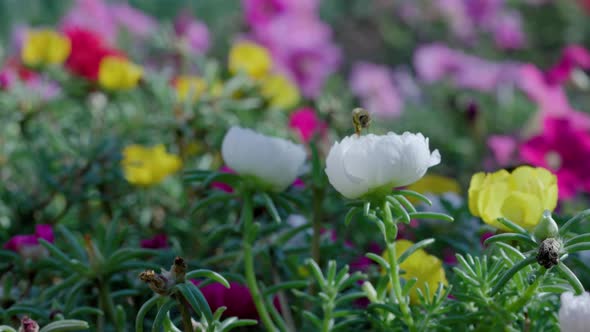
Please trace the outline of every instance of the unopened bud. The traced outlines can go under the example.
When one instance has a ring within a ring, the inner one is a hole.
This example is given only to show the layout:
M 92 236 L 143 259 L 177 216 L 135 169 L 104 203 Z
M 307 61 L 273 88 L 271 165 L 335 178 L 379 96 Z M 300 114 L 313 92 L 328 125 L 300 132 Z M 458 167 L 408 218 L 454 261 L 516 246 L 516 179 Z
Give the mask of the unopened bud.
M 27 316 L 24 316 L 21 321 L 21 326 L 20 326 L 18 331 L 21 332 L 38 332 L 39 330 L 39 326 L 36 321 L 32 319 Z
M 371 303 L 375 303 L 378 302 L 377 295 L 377 293 L 375 289 L 371 283 L 367 281 L 365 281 L 362 285 L 362 289 L 367 297 L 370 301 Z
M 559 241 L 554 238 L 546 238 L 540 243 L 537 254 L 537 262 L 542 266 L 548 269 L 558 264 L 559 262 L 559 253 L 561 245 L 560 245 Z
M 559 229 L 557 223 L 553 219 L 549 210 L 545 210 L 542 217 L 540 221 L 533 231 L 533 233 L 537 241 L 542 241 L 548 238 L 553 238 L 557 237 Z

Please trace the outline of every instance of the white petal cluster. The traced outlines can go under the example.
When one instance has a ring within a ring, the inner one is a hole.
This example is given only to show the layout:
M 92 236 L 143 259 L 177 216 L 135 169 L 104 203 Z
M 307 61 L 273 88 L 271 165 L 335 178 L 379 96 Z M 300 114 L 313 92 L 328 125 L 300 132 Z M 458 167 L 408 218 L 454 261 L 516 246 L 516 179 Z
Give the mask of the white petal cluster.
M 583 332 L 590 331 L 590 293 L 586 292 L 576 297 L 572 292 L 566 292 L 561 295 L 561 307 L 559 311 L 559 319 L 561 332 Z
M 429 140 L 420 133 L 403 132 L 402 136 L 391 132 L 386 135 L 377 135 L 371 134 L 362 136 L 356 135 L 349 136 L 333 145 L 327 157 L 325 170 L 332 186 L 344 196 L 351 199 L 360 197 L 374 190 L 387 186 L 391 188 L 408 185 L 420 179 L 426 172 L 428 168 L 440 163 L 441 158 L 438 150 L 431 152 L 429 148 Z
M 279 192 L 285 190 L 296 179 L 298 172 L 304 164 L 306 156 L 305 149 L 300 145 L 284 139 L 263 135 L 252 130 L 234 126 L 226 133 L 222 145 L 222 155 L 226 165 L 231 168 L 239 174 L 253 176 L 263 183 L 267 184 L 275 191 Z

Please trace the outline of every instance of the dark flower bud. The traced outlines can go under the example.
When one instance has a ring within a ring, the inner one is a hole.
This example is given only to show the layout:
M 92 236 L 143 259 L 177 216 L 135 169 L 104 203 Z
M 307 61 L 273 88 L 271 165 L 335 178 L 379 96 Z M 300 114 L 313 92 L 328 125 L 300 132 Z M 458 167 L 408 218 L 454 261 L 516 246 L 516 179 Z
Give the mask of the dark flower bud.
M 560 243 L 554 238 L 547 238 L 540 243 L 537 255 L 537 262 L 542 266 L 548 269 L 558 264 L 559 260 Z
M 32 319 L 27 316 L 24 316 L 21 321 L 21 325 L 18 331 L 21 332 L 38 332 L 39 330 L 39 326 L 36 321 Z

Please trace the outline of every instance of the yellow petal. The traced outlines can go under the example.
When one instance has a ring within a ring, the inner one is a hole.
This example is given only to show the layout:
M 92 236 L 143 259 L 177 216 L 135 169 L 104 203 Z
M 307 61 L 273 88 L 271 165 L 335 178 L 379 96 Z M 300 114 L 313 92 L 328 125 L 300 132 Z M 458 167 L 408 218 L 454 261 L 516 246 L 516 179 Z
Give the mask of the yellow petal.
M 286 77 L 283 75 L 275 74 L 263 79 L 261 92 L 264 97 L 268 99 L 271 106 L 279 108 L 287 109 L 296 105 L 300 98 L 298 88 Z
M 232 47 L 229 54 L 229 69 L 231 73 L 235 74 L 242 71 L 249 75 L 251 78 L 260 79 L 264 77 L 269 73 L 272 66 L 272 61 L 269 53 L 266 48 L 251 42 L 239 42 Z
M 510 220 L 526 229 L 531 230 L 539 223 L 543 210 L 540 199 L 535 195 L 523 192 L 512 192 L 503 203 L 501 210 L 502 215 Z

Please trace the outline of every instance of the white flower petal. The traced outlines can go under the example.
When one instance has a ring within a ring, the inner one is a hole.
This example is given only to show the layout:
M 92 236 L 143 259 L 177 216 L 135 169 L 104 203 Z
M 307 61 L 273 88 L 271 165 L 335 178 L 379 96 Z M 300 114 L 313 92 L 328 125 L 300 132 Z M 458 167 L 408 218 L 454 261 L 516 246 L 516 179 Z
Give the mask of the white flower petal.
M 222 145 L 222 155 L 225 162 L 228 166 L 240 174 L 253 176 L 257 178 L 261 181 L 269 184 L 277 191 L 282 191 L 288 187 L 296 178 L 300 169 L 304 164 L 306 156 L 305 150 L 302 146 L 280 138 L 263 135 L 252 130 L 239 127 L 232 127 L 225 135 Z
M 428 139 L 420 133 L 416 134 L 405 132 L 401 136 L 391 132 L 386 135 L 379 136 L 371 134 L 363 136 L 353 135 L 345 138 L 340 142 L 335 143 L 329 153 L 326 162 L 326 173 L 331 184 L 343 195 L 348 198 L 357 198 L 375 189 L 385 186 L 398 187 L 410 184 L 421 178 L 426 172 L 428 168 L 441 162 L 438 150 L 430 152 Z
M 588 327 L 590 326 L 590 295 L 587 291 L 577 297 L 571 292 L 566 292 L 561 294 L 561 307 L 559 311 L 559 316 L 560 328 L 562 332 L 583 332 L 588 331 Z

